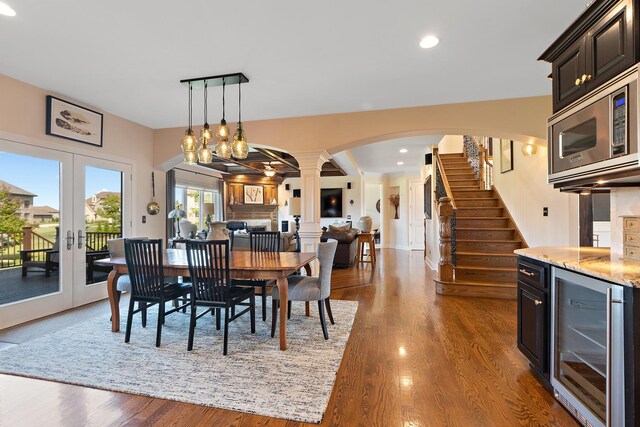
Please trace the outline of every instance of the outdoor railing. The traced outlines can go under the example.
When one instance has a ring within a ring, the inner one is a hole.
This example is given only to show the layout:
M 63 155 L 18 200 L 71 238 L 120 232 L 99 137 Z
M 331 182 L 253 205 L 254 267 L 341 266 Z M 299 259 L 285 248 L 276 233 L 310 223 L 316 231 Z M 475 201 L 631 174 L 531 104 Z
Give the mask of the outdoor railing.
M 51 240 L 33 231 L 31 226 L 25 226 L 22 231 L 16 232 L 0 232 L 0 269 L 7 268 L 18 267 L 22 265 L 22 260 L 20 255 L 21 251 L 32 250 L 27 259 L 33 261 L 46 261 L 46 254 L 45 250 L 54 248 L 55 240 Z M 86 232 L 86 248 L 87 252 L 103 251 L 107 249 L 107 240 L 120 237 L 122 232 L 116 231 L 110 232 Z M 57 229 L 55 234 L 58 235 Z
M 0 232 L 0 268 L 16 267 L 21 265 L 22 261 L 20 255 L 20 251 L 25 250 L 44 250 L 53 248 L 54 242 L 39 234 L 32 231 L 32 227 L 28 226 L 19 232 Z M 39 261 L 44 261 L 46 256 L 44 252 L 34 252 L 31 257 L 32 260 Z

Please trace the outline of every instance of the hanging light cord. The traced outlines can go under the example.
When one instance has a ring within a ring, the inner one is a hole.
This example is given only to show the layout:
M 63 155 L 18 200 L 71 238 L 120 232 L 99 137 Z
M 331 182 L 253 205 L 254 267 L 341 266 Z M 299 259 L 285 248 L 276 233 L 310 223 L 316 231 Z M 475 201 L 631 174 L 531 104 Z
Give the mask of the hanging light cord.
M 222 120 L 225 121 L 225 89 L 226 81 L 223 77 L 223 116 Z
M 208 114 L 207 110 L 208 102 L 208 95 L 207 97 L 208 91 L 208 81 L 205 80 L 204 89 L 204 115 L 205 125 L 207 122 Z
M 238 123 L 241 124 L 241 82 L 242 78 L 240 76 L 239 81 L 239 117 Z
M 188 107 L 189 115 L 189 130 L 192 130 L 192 85 L 193 84 L 189 83 L 189 109 Z

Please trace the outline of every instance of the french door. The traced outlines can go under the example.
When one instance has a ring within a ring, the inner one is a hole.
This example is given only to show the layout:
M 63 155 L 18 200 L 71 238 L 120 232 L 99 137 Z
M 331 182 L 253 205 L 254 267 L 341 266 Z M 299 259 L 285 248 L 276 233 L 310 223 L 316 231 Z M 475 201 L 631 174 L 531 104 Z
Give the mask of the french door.
M 106 270 L 92 264 L 94 260 L 107 256 L 106 239 L 130 234 L 131 202 L 131 166 L 127 164 L 14 142 L 0 139 L 0 329 L 22 323 L 105 298 L 106 294 Z

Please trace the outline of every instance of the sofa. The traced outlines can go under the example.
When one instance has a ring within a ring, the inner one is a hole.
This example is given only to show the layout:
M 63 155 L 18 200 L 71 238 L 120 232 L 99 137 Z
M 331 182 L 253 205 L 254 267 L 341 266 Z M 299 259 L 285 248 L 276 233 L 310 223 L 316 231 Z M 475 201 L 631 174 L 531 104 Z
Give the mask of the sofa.
M 347 267 L 354 264 L 357 252 L 358 236 L 361 232 L 359 230 L 354 228 L 336 227 L 331 226 L 321 234 L 321 241 L 325 242 L 330 239 L 334 239 L 338 241 L 338 243 L 334 259 L 334 267 Z
M 239 231 L 235 231 L 232 236 L 233 242 L 233 250 L 235 251 L 250 250 L 250 238 L 248 232 Z M 280 249 L 281 252 L 292 252 L 296 251 L 296 239 L 294 233 L 290 232 L 281 232 Z

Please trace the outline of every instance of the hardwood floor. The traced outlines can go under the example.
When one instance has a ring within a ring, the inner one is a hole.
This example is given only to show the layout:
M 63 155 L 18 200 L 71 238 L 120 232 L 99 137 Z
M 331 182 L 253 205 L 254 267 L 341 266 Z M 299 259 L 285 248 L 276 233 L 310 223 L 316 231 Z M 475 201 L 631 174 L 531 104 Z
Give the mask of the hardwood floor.
M 576 422 L 536 380 L 516 346 L 516 301 L 436 295 L 432 272 L 426 268 L 420 252 L 382 250 L 374 274 L 370 265 L 358 268 L 334 270 L 333 280 L 342 288 L 332 291 L 332 298 L 358 300 L 360 305 L 322 426 L 577 426 Z M 0 426 L 62 425 L 66 426 L 105 425 L 299 426 L 306 424 L 150 398 L 12 376 L 0 375 Z M 74 363 L 67 359 L 59 363 Z

